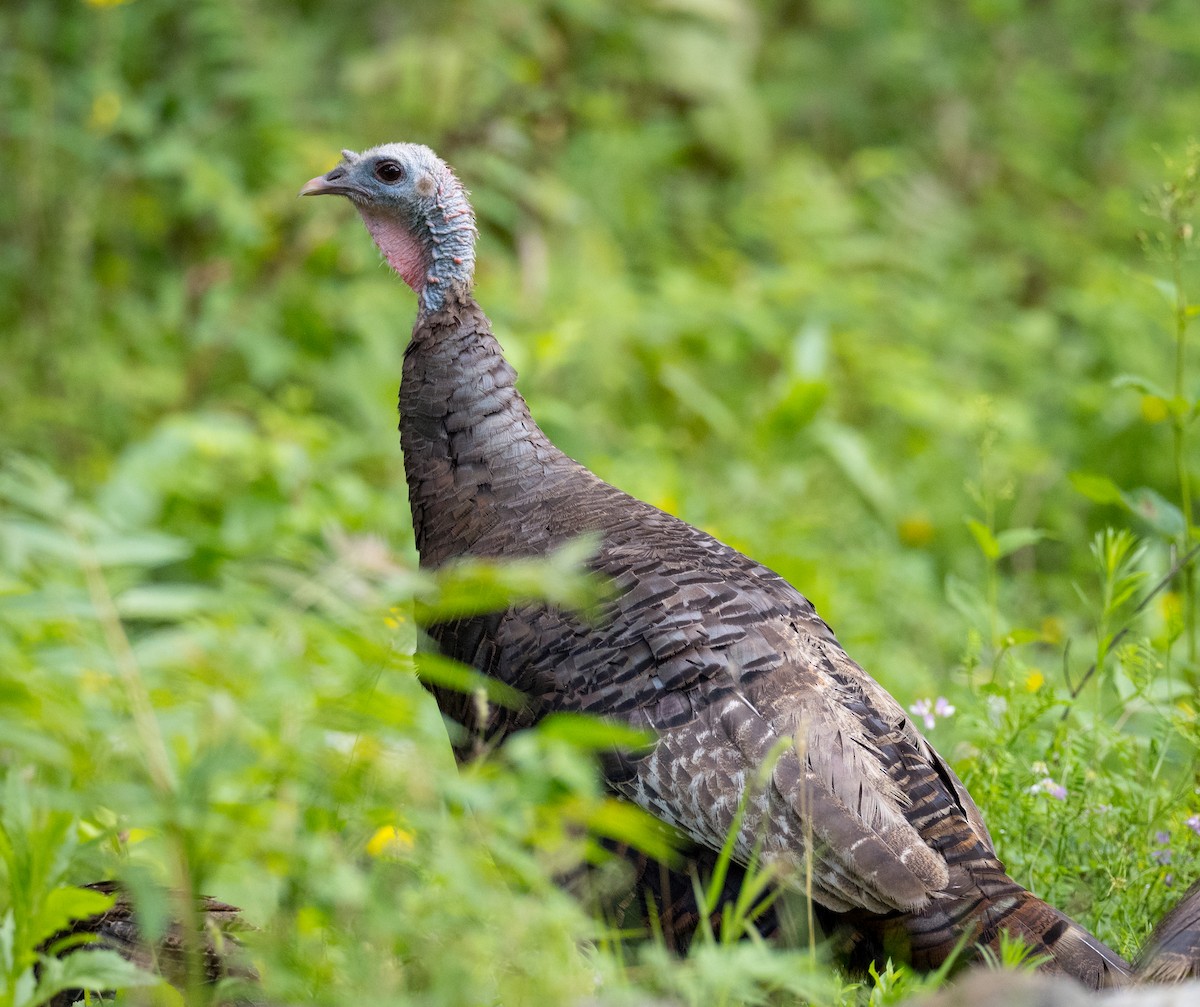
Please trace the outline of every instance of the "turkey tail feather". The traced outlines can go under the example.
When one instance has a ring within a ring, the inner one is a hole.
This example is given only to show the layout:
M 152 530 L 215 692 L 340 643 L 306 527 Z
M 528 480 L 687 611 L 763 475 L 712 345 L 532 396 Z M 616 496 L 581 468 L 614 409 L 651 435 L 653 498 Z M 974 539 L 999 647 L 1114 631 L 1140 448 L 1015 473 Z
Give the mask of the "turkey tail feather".
M 958 891 L 935 900 L 923 911 L 879 916 L 859 911 L 843 914 L 821 914 L 823 927 L 835 933 L 835 942 L 850 945 L 842 950 L 855 967 L 865 968 L 867 963 L 890 957 L 926 970 L 935 970 L 960 951 L 964 960 L 971 959 L 979 946 L 999 956 L 1004 933 L 1023 942 L 1041 961 L 1041 971 L 1067 975 L 1094 989 L 1124 984 L 1132 971 L 1128 963 L 1076 922 L 1021 887 L 998 868 L 973 872 L 973 891 Z
M 1192 978 L 1200 978 L 1200 882 L 1196 882 L 1189 890 L 1176 907 L 1165 916 L 1155 928 L 1138 959 L 1136 970 L 1140 982 L 1177 982 Z

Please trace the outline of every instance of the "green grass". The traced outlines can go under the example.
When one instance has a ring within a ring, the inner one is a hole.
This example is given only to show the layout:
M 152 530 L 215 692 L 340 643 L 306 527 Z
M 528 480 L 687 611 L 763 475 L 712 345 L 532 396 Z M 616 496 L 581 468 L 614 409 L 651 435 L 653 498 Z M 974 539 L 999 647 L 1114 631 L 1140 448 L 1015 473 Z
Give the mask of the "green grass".
M 476 598 L 545 596 L 581 604 L 593 589 L 564 555 L 547 567 L 429 577 L 417 571 L 395 427 L 395 384 L 415 305 L 344 207 L 300 204 L 294 193 L 344 148 L 398 139 L 430 142 L 471 188 L 482 227 L 478 292 L 548 434 L 602 476 L 767 562 L 809 595 L 852 654 L 906 705 L 943 695 L 958 709 L 929 732 L 969 785 L 1014 876 L 1129 955 L 1198 869 L 1196 585 L 1190 566 L 1135 610 L 1195 541 L 1195 353 L 1196 52 L 1190 3 L 774 1 L 396 4 L 65 2 L 15 5 L 0 20 L 0 734 L 0 1004 L 28 1002 L 33 948 L 81 904 L 69 885 L 117 875 L 133 888 L 152 928 L 174 911 L 164 891 L 207 892 L 246 908 L 249 951 L 277 1003 L 627 1003 L 651 993 L 694 1004 L 895 1002 L 922 980 L 899 967 L 858 988 L 807 949 L 701 940 L 684 962 L 593 921 L 550 880 L 593 854 L 596 834 L 656 841 L 657 833 L 603 796 L 591 761 L 595 738 L 562 722 L 520 738 L 461 773 L 414 667 L 415 615 Z

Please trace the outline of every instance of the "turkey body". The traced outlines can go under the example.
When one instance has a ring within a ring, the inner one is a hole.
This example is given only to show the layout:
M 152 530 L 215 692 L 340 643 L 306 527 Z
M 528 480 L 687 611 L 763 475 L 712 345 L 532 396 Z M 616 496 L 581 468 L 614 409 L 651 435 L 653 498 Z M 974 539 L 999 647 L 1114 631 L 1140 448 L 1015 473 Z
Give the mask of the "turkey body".
M 83 887 L 117 898 L 110 908 L 95 916 L 76 920 L 44 942 L 43 949 L 52 948 L 68 936 L 86 934 L 94 936 L 94 943 L 73 946 L 68 953 L 87 954 L 89 948 L 100 948 L 116 952 L 145 971 L 158 974 L 182 991 L 188 989 L 188 950 L 190 944 L 199 955 L 197 979 L 208 985 L 230 977 L 242 980 L 248 985 L 258 980 L 258 975 L 241 948 L 236 933 L 248 929 L 237 907 L 206 896 L 197 896 L 193 909 L 195 921 L 172 920 L 154 940 L 149 940 L 128 894 L 116 882 L 107 881 L 88 884 Z M 68 989 L 58 993 L 49 1002 L 49 1007 L 69 1007 L 84 999 L 84 990 Z M 199 928 L 188 938 L 186 928 L 200 922 Z M 249 1004 L 249 1000 L 238 999 L 238 1004 Z M 100 990 L 91 989 L 89 993 L 100 994 Z
M 334 170 L 305 184 L 302 195 L 335 194 L 350 198 L 387 261 L 418 294 L 420 308 L 405 358 L 400 394 L 400 431 L 416 541 L 422 565 L 434 568 L 458 557 L 513 558 L 543 555 L 582 533 L 592 533 L 600 542 L 592 566 L 615 584 L 616 596 L 596 622 L 542 603 L 429 627 L 442 651 L 519 690 L 528 700 L 522 708 L 479 711 L 471 697 L 435 688 L 441 709 L 474 736 L 501 737 L 557 710 L 593 713 L 654 732 L 647 751 L 611 756 L 604 767 L 609 788 L 674 826 L 697 845 L 699 863 L 709 862 L 734 828 L 733 859 L 744 867 L 759 854 L 789 885 L 809 887 L 824 916 L 846 921 L 881 949 L 922 966 L 937 966 L 961 943 L 997 945 L 1006 929 L 1049 958 L 1047 966 L 1098 987 L 1126 976 L 1128 965 L 1075 923 L 1016 884 L 999 863 L 983 820 L 962 784 L 888 693 L 848 657 L 807 599 L 777 574 L 685 523 L 615 489 L 557 450 L 533 420 L 486 318 L 472 296 L 476 230 L 466 192 L 445 163 L 419 144 L 387 144 L 359 154 L 348 150 Z M 674 901 L 675 885 L 648 882 L 645 894 Z
M 797 880 L 810 871 L 814 899 L 827 910 L 869 925 L 879 942 L 924 966 L 938 965 L 960 941 L 994 943 L 1006 928 L 1091 985 L 1102 985 L 1124 974 L 1129 966 L 1078 926 L 1006 877 L 981 817 L 962 784 L 888 693 L 847 656 L 808 600 L 777 574 L 683 522 L 615 489 L 557 450 L 534 423 L 484 314 L 468 296 L 419 317 L 405 357 L 400 395 L 401 437 L 417 544 L 423 565 L 437 566 L 459 556 L 503 558 L 542 555 L 587 531 L 600 537 L 593 568 L 612 579 L 618 594 L 598 622 L 535 603 L 430 628 L 443 652 L 519 689 L 530 701 L 520 710 L 489 709 L 484 724 L 469 696 L 435 689 L 442 710 L 476 734 L 494 737 L 532 724 L 553 710 L 594 713 L 653 730 L 658 740 L 647 753 L 610 759 L 605 769 L 609 786 L 709 850 L 721 849 L 745 795 L 745 812 L 735 839 L 734 859 L 747 864 L 756 852 Z

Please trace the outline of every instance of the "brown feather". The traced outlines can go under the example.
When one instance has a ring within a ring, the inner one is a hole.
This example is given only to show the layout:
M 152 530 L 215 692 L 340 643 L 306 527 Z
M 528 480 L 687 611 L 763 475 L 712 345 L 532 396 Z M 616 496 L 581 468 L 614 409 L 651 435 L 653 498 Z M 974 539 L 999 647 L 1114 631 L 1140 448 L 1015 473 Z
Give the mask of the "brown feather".
M 1200 979 L 1200 882 L 1196 882 L 1173 909 L 1158 923 L 1140 954 L 1135 968 L 1141 982 L 1180 982 L 1186 979 Z

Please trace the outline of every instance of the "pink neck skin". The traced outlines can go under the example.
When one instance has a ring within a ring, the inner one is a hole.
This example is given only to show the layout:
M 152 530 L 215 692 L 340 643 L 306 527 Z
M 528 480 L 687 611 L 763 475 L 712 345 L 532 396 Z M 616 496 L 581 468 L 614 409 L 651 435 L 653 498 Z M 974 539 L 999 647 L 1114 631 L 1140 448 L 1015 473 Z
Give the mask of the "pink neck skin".
M 369 207 L 359 207 L 359 211 L 369 232 L 388 263 L 415 292 L 420 293 L 426 284 L 430 265 L 427 251 L 415 237 L 392 217 L 378 213 Z

